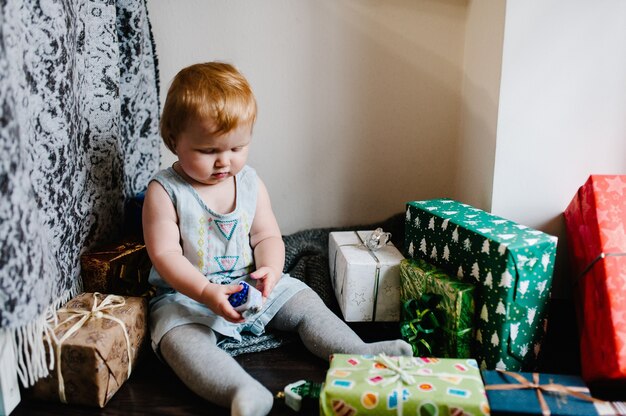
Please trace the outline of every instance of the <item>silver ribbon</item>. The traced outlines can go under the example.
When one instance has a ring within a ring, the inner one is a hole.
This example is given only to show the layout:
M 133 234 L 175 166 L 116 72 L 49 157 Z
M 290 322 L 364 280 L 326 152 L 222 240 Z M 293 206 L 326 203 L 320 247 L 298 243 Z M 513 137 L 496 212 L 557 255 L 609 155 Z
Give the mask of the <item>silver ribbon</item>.
M 373 252 L 378 250 L 387 244 L 391 237 L 391 233 L 384 232 L 382 228 L 377 228 L 368 236 L 367 240 L 363 241 L 357 232 L 358 239 L 367 247 L 370 252 Z

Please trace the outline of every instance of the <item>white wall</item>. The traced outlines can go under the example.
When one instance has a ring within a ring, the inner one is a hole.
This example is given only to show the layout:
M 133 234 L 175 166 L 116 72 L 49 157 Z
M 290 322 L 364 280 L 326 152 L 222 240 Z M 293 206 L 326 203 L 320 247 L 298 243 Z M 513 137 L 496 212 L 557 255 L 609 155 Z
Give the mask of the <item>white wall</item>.
M 159 59 L 163 101 L 170 79 L 184 66 L 201 61 L 222 60 L 234 63 L 247 76 L 255 91 L 260 109 L 249 162 L 258 170 L 269 189 L 276 214 L 284 234 L 308 228 L 360 224 L 384 219 L 403 210 L 405 201 L 454 195 L 463 61 L 464 26 L 467 3 L 462 0 L 316 0 L 302 1 L 276 0 L 257 2 L 238 0 L 149 0 L 148 5 Z M 164 147 L 162 165 L 169 166 L 175 159 Z
M 492 205 L 494 213 L 559 236 L 554 294 L 559 298 L 569 295 L 566 243 L 562 213 L 578 189 L 591 173 L 626 174 L 626 3 L 622 0 L 531 0 L 507 0 L 505 28 Z
M 491 210 L 493 177 L 497 137 L 497 123 L 504 28 L 504 21 L 506 2 L 501 0 L 481 0 L 469 2 L 467 14 L 464 50 L 464 70 L 461 103 L 462 106 L 458 148 L 458 162 L 455 192 L 459 200 L 485 210 Z
M 590 173 L 626 173 L 626 1 L 620 0 L 327 0 L 250 2 L 241 0 L 148 0 L 148 5 L 158 51 L 163 99 L 170 80 L 181 67 L 197 62 L 216 59 L 234 62 L 250 80 L 261 108 L 249 161 L 263 177 L 271 193 L 275 211 L 285 235 L 306 228 L 348 225 L 381 220 L 402 210 L 407 200 L 441 197 L 455 198 L 559 237 L 554 294 L 558 297 L 569 296 L 566 244 L 562 212 Z M 163 148 L 163 166 L 170 165 L 175 158 Z

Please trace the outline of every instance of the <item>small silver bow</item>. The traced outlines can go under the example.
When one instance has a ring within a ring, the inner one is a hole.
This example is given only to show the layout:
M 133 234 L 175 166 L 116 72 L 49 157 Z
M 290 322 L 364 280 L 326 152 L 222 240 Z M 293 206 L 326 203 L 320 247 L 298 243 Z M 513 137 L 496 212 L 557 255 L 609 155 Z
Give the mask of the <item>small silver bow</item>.
M 370 251 L 375 251 L 385 246 L 391 237 L 391 233 L 384 232 L 382 228 L 378 228 L 372 232 L 364 242 L 364 244 Z

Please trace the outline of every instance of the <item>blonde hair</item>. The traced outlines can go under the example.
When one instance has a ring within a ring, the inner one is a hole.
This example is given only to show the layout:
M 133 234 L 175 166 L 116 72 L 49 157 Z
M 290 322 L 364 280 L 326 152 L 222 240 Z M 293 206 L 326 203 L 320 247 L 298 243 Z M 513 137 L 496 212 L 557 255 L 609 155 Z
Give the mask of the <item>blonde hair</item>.
M 241 125 L 248 124 L 252 127 L 256 118 L 257 109 L 255 97 L 249 84 L 243 75 L 231 64 L 219 62 L 206 62 L 192 65 L 181 70 L 174 78 L 169 88 L 160 121 L 160 132 L 166 146 L 175 154 L 176 138 L 186 127 L 189 121 L 211 118 L 216 126 L 215 134 L 225 134 Z

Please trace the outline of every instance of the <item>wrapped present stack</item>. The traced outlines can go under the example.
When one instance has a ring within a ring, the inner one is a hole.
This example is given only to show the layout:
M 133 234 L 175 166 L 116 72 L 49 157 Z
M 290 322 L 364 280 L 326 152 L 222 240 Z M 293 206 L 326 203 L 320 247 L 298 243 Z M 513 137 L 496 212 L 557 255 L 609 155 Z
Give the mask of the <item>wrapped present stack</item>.
M 389 241 L 389 234 L 379 229 L 372 231 L 351 231 L 331 232 L 329 236 L 329 259 L 331 282 L 345 321 L 350 322 L 377 321 L 398 321 L 400 316 L 399 275 L 399 264 L 404 258 L 397 248 Z
M 626 175 L 591 175 L 586 182 L 578 191 L 564 213 L 575 287 L 575 302 L 579 324 L 582 375 L 586 382 L 626 383 Z
M 474 335 L 474 284 L 463 282 L 421 259 L 404 259 L 400 266 L 402 315 L 400 328 L 402 337 L 412 345 L 415 356 L 424 356 L 446 358 L 471 358 Z
M 421 258 L 439 267 L 461 280 L 475 285 L 475 331 L 474 353 L 482 369 L 499 369 L 516 371 L 533 370 L 537 367 L 541 345 L 547 326 L 547 306 L 549 302 L 557 238 L 542 232 L 493 215 L 476 208 L 448 199 L 409 202 L 406 209 L 404 252 L 409 258 Z
M 383 355 L 365 355 L 335 354 L 331 357 L 330 366 L 320 396 L 320 414 L 325 415 L 438 415 L 489 415 L 489 408 L 482 380 L 475 359 L 448 359 L 405 357 L 391 357 Z
M 30 391 L 33 397 L 43 400 L 59 401 L 66 403 L 103 407 L 128 378 L 135 364 L 147 330 L 147 299 L 140 297 L 126 297 L 93 293 L 82 293 L 66 303 L 64 307 L 57 311 L 57 321 L 48 335 L 54 356 L 50 358 L 55 367 L 48 376 L 37 381 Z

